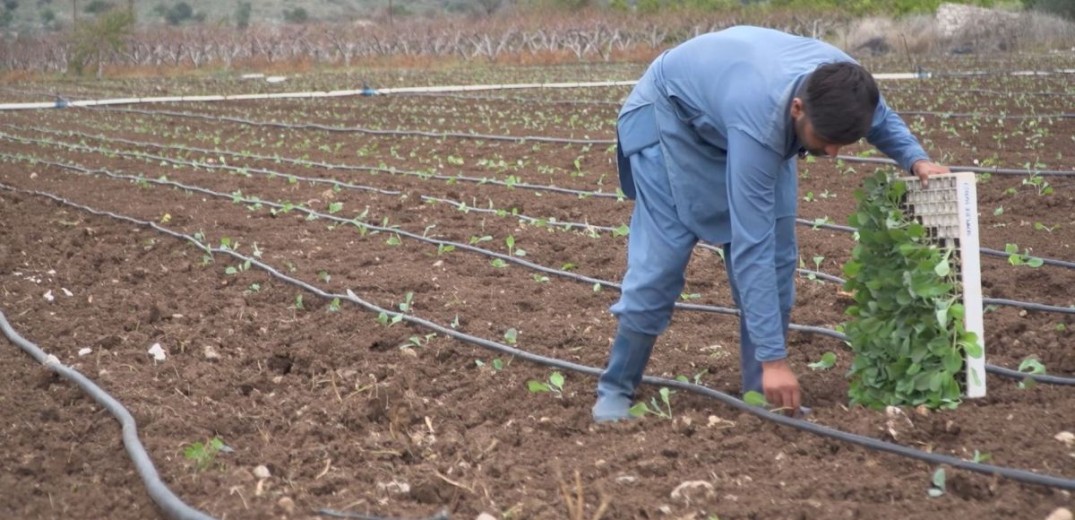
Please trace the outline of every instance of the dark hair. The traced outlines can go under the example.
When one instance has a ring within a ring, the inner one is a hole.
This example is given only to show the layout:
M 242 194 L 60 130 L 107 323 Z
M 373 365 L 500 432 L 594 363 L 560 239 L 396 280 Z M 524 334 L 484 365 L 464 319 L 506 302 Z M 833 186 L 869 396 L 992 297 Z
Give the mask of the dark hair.
M 799 92 L 799 96 L 803 101 L 805 113 L 819 137 L 833 144 L 849 144 L 857 141 L 866 135 L 870 128 L 875 110 L 879 102 L 880 94 L 872 75 L 861 66 L 852 62 L 825 63 L 816 68 L 805 81 Z

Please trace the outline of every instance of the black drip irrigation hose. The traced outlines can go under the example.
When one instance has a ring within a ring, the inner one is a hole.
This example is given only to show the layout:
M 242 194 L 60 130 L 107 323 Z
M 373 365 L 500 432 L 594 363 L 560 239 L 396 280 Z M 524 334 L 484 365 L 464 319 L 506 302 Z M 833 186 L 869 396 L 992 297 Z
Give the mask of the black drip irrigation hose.
M 622 291 L 622 285 L 610 281 L 574 273 L 545 266 L 510 255 L 488 250 L 464 243 L 432 238 L 393 227 L 385 227 L 322 213 L 302 207 L 297 207 L 293 210 L 322 219 L 362 227 L 374 232 L 389 233 L 438 246 L 451 246 L 456 249 L 468 251 L 499 259 L 525 267 L 532 270 L 572 280 Z M 281 204 L 222 193 L 196 186 L 187 185 L 173 181 L 148 179 L 110 172 L 104 169 L 92 170 L 81 166 L 43 161 L 38 162 L 78 172 L 83 175 L 94 175 L 98 173 L 113 178 L 134 181 L 141 181 L 203 194 L 244 204 L 253 204 L 257 203 L 274 208 L 283 208 Z M 733 308 L 676 302 L 673 307 L 680 309 L 707 312 L 717 314 L 739 316 L 739 311 Z M 1058 376 L 1038 378 L 1044 374 L 1020 374 L 1018 379 L 1032 379 L 1045 383 L 1075 385 L 1075 379 Z M 819 327 L 792 324 L 788 326 L 793 330 L 811 333 L 818 333 L 846 341 L 846 337 L 835 331 Z M 50 194 L 46 194 L 65 203 L 83 209 L 87 208 Z M 996 375 L 1011 377 L 1011 372 L 997 371 Z M 206 248 L 200 242 L 198 247 Z M 992 365 L 986 365 L 987 372 Z M 42 192 L 30 192 L 37 194 Z
M 310 129 L 336 133 L 359 133 L 380 136 L 416 136 L 440 139 L 451 138 L 477 139 L 492 141 L 533 142 L 592 145 L 597 144 L 615 144 L 614 140 L 603 140 L 568 138 L 541 136 L 514 136 L 458 132 L 442 132 L 403 130 L 375 129 L 363 127 L 332 126 L 313 123 L 294 124 L 269 121 L 260 121 L 228 116 L 217 116 L 186 112 L 158 111 L 124 108 L 100 108 L 80 107 L 85 109 L 133 113 L 145 115 L 159 115 L 235 123 L 249 126 L 278 128 L 294 130 Z
M 514 183 L 492 179 L 431 174 L 397 169 L 317 162 L 274 156 L 269 156 L 184 146 L 172 146 L 120 139 L 112 141 L 139 146 L 181 150 L 209 154 L 221 154 L 258 160 L 277 161 L 308 167 L 312 166 L 328 169 L 363 171 L 372 171 L 449 181 L 461 181 L 479 184 L 489 184 L 507 187 L 549 192 L 571 194 L 580 197 L 609 198 L 624 199 L 621 193 L 596 192 L 518 182 Z M 265 169 L 210 164 L 183 160 L 139 152 L 110 151 L 119 155 L 154 159 L 200 168 L 262 173 L 271 176 L 282 176 L 369 191 L 376 191 L 384 194 L 395 195 L 399 192 L 337 181 L 298 176 Z M 0 138 L 26 143 L 37 144 L 44 143 L 65 148 L 92 151 L 108 150 L 94 147 L 27 138 L 0 133 Z M 857 231 L 852 227 L 820 222 L 799 218 L 797 224 L 816 229 L 828 229 L 852 233 Z M 1040 257 L 1045 265 L 1075 269 L 1075 262 Z M 1007 258 L 1011 255 L 1002 251 L 980 246 L 980 253 L 991 257 Z M 79 135 L 99 139 L 103 137 L 74 132 L 59 132 L 37 129 L 55 135 Z M 888 159 L 871 159 L 839 156 L 844 160 L 856 160 L 893 163 Z M 579 227 L 600 229 L 600 227 L 582 223 Z M 10 127 L 21 128 L 14 125 L 4 125 Z
M 619 284 L 594 278 L 585 277 L 550 268 L 467 244 L 439 240 L 389 227 L 383 227 L 361 222 L 362 226 L 372 231 L 392 233 L 439 246 L 448 246 L 498 258 L 530 268 L 559 276 L 567 275 L 580 281 L 597 284 L 619 290 Z M 142 181 L 205 194 L 220 198 L 236 199 L 236 194 L 225 194 L 199 187 L 166 180 L 155 180 L 110 172 L 104 169 L 93 170 L 76 164 L 67 164 L 33 158 L 33 162 L 75 171 L 85 175 L 103 174 L 109 177 L 134 181 Z M 995 305 L 1010 306 L 1045 312 L 1075 314 L 1075 308 L 1054 306 L 1045 304 L 1005 299 L 984 298 L 983 303 Z M 614 233 L 619 231 L 614 228 L 585 223 L 567 222 L 545 222 L 549 228 L 581 229 Z M 421 200 L 448 204 L 469 211 L 500 214 L 499 210 L 473 208 L 456 201 L 422 195 Z M 844 279 L 822 272 L 800 268 L 796 271 L 803 277 L 821 279 L 843 284 Z M 338 181 L 297 176 L 290 176 L 302 181 L 350 188 L 357 185 Z M 303 207 L 297 207 L 293 209 L 321 218 L 348 224 L 359 224 L 354 221 L 320 213 Z M 255 198 L 238 197 L 239 202 L 251 204 L 256 203 L 279 209 L 285 207 L 280 204 Z M 157 157 L 170 162 L 198 167 L 216 168 L 221 166 Z M 364 186 L 357 186 L 370 191 L 397 196 L 400 192 Z M 699 248 L 719 253 L 721 248 L 700 242 Z M 522 215 L 511 215 L 525 222 L 534 223 L 541 219 Z M 738 314 L 735 309 L 716 307 L 724 314 Z M 266 170 L 259 172 L 271 177 L 286 175 Z M 0 152 L 0 158 L 13 157 Z M 0 132 L 0 138 L 7 137 Z M 61 145 L 75 147 L 79 145 Z
M 623 195 L 565 188 L 555 186 L 503 181 L 496 179 L 472 177 L 460 175 L 445 175 L 398 169 L 391 167 L 377 167 L 303 160 L 276 156 L 271 156 L 183 146 L 179 147 L 134 141 L 116 138 L 107 140 L 118 143 L 211 154 L 219 154 L 248 159 L 282 162 L 305 167 L 315 167 L 334 170 L 373 172 L 455 182 L 464 182 L 481 185 L 486 184 L 537 191 L 567 194 L 579 197 L 609 198 L 624 199 Z M 140 152 L 127 152 L 78 144 L 62 143 L 49 140 L 40 140 L 11 135 L 0 132 L 0 138 L 31 144 L 47 144 L 64 148 L 87 151 L 107 151 L 120 156 L 155 159 L 205 169 L 222 169 L 231 171 L 261 173 L 272 176 L 304 178 L 299 176 L 265 169 L 211 164 L 182 160 Z M 317 181 L 369 191 L 377 191 L 383 194 L 396 195 L 398 192 L 365 186 L 321 179 Z M 39 131 L 55 134 L 54 132 L 37 129 Z
M 644 376 L 643 383 L 679 389 L 713 399 L 738 410 L 772 422 L 824 437 L 937 465 L 944 465 L 992 476 L 998 476 L 1024 483 L 1067 490 L 1075 490 L 1075 480 L 1021 469 L 998 466 L 925 451 L 839 430 L 753 406 L 731 395 L 696 384 L 651 376 Z M 215 248 L 200 243 L 194 237 L 170 230 L 154 223 L 87 207 L 49 193 L 19 189 L 0 184 L 0 189 L 39 196 L 98 215 L 107 216 L 153 229 L 173 237 L 190 242 L 203 251 L 231 256 L 242 262 L 247 262 L 263 270 L 273 277 L 306 290 L 322 298 L 345 300 L 373 313 L 400 316 L 401 320 L 463 342 L 483 347 L 508 356 L 516 357 L 543 365 L 597 377 L 603 371 L 599 368 L 540 355 L 452 329 L 419 317 L 383 308 L 362 299 L 349 289 L 343 295 L 330 293 L 308 283 L 285 274 L 255 258 L 245 256 L 229 249 Z
M 348 127 L 330 126 L 310 123 L 298 124 L 256 121 L 240 118 L 181 112 L 157 111 L 123 108 L 85 108 L 89 110 L 99 110 L 135 113 L 145 115 L 160 115 L 191 118 L 214 121 L 222 121 L 255 126 L 264 126 L 294 130 L 313 129 L 334 132 L 354 132 L 374 135 L 417 136 L 439 138 L 454 138 L 522 142 L 530 141 L 569 144 L 600 145 L 615 145 L 617 141 L 610 139 L 581 139 L 540 136 L 516 136 L 447 132 L 433 132 L 413 130 L 380 130 L 357 127 Z M 1047 176 L 1075 176 L 1075 170 L 1025 169 L 955 165 L 949 165 L 952 170 L 1001 175 L 1027 175 L 1031 174 Z M 896 165 L 895 160 L 884 158 L 874 158 L 839 155 L 835 158 L 846 162 Z
M 147 154 L 131 153 L 136 156 L 145 157 L 198 168 L 235 170 L 259 173 L 272 177 L 283 176 L 306 182 L 326 184 L 342 188 L 350 188 L 390 195 L 398 195 L 403 192 L 382 189 L 333 180 L 284 174 L 270 170 L 210 164 L 175 159 Z M 93 170 L 77 165 L 71 165 L 33 158 L 32 162 L 78 171 L 84 174 L 100 173 L 118 178 L 151 182 L 187 190 L 198 191 L 218 197 L 225 195 L 210 190 L 168 181 L 155 181 L 124 175 L 115 175 L 103 169 Z M 983 298 L 984 304 L 1018 307 L 1037 311 L 1068 314 L 1075 314 L 1075 307 L 1061 307 L 1038 303 L 1006 299 Z M 572 229 L 581 229 L 614 233 L 618 231 L 614 228 L 584 223 L 552 221 L 545 221 L 544 225 L 551 228 Z M 497 210 L 470 207 L 458 201 L 422 195 L 421 199 L 425 202 L 443 203 L 471 211 L 500 215 L 501 211 Z M 797 272 L 804 277 L 826 280 L 835 283 L 844 284 L 844 279 L 822 272 L 799 268 Z M 436 241 L 423 236 L 413 235 L 417 240 L 472 249 L 459 243 Z M 536 223 L 542 219 L 524 215 L 512 214 L 523 222 Z M 243 199 L 243 202 L 267 204 L 278 209 L 284 206 L 257 199 Z M 720 248 L 709 244 L 701 243 L 698 248 L 719 252 Z M 88 147 L 58 143 L 51 143 L 63 147 L 94 150 Z M 351 224 L 348 220 L 312 212 L 322 218 L 328 218 Z M 854 229 L 844 226 L 826 225 L 842 231 L 854 231 Z M 492 255 L 497 254 L 481 248 L 472 248 L 481 254 Z M 399 232 L 391 228 L 378 229 L 374 226 L 366 226 L 378 231 Z M 602 281 L 596 281 L 603 285 L 619 289 L 617 285 Z M 1042 259 L 1062 266 L 1063 261 Z M 34 140 L 24 140 L 16 137 L 11 139 L 25 142 Z M 993 256 L 1008 256 L 998 251 Z M 14 157 L 0 152 L 0 157 Z M 5 134 L 0 133 L 0 138 L 11 138 Z M 518 261 L 512 257 L 503 257 L 511 261 Z M 128 155 L 122 152 L 115 152 L 120 155 Z M 535 269 L 539 267 L 527 266 Z
M 993 96 L 1011 97 L 1022 96 L 1063 97 L 1071 96 L 1075 96 L 1075 90 L 1067 92 L 1047 91 L 1019 91 L 975 88 L 973 89 L 959 89 L 960 94 L 985 94 Z M 933 94 L 935 89 L 916 87 L 903 87 L 890 85 L 885 88 L 885 92 L 910 92 L 918 94 Z
M 896 111 L 899 116 L 925 116 L 938 117 L 943 119 L 958 118 L 970 118 L 986 120 L 1000 120 L 1011 119 L 1018 120 L 1037 119 L 1041 120 L 1056 119 L 1071 119 L 1075 118 L 1075 113 L 1026 114 L 996 114 L 973 112 L 964 113 L 960 112 L 920 111 Z
M 812 228 L 826 229 L 850 233 L 854 233 L 858 230 L 852 227 L 828 223 L 822 223 L 810 221 L 806 219 L 799 218 L 797 221 L 800 225 L 808 226 Z M 1070 269 L 1075 269 L 1075 262 L 1041 257 L 1034 257 L 1042 260 L 1044 265 L 1048 265 Z M 1006 252 L 986 247 L 979 247 L 980 254 L 993 257 L 1003 258 L 1008 259 L 1012 254 Z
M 211 520 L 212 517 L 186 504 L 164 484 L 144 447 L 138 437 L 137 424 L 127 409 L 118 401 L 78 371 L 61 363 L 55 356 L 49 355 L 36 345 L 28 341 L 12 328 L 1 310 L 0 313 L 0 330 L 9 340 L 47 368 L 78 386 L 96 402 L 109 411 L 122 426 L 122 442 L 151 499 L 169 518 L 179 520 Z
M 1027 175 L 1056 176 L 1060 177 L 1065 176 L 1075 176 L 1075 166 L 1070 170 L 1030 169 L 1021 169 L 956 165 L 948 165 L 952 171 L 965 171 L 977 173 L 987 173 L 997 175 Z M 835 159 L 847 162 L 878 164 L 891 165 L 895 166 L 897 163 L 893 160 L 889 158 L 863 157 L 841 155 L 837 155 Z
M 616 140 L 596 139 L 551 138 L 541 135 L 505 135 L 453 132 L 432 132 L 416 130 L 379 130 L 356 127 L 336 127 L 314 124 L 292 125 L 285 122 L 261 121 L 236 117 L 206 115 L 183 112 L 157 111 L 149 111 L 133 109 L 117 109 L 110 107 L 90 109 L 85 109 L 115 112 L 123 112 L 146 115 L 164 115 L 168 116 L 232 122 L 236 124 L 258 127 L 269 127 L 296 130 L 312 129 L 333 132 L 356 132 L 377 135 L 423 136 L 436 139 L 476 139 L 488 141 L 527 142 L 596 145 L 616 145 Z M 949 169 L 956 171 L 982 173 L 990 173 L 996 175 L 1020 175 L 1075 176 L 1075 170 L 1051 170 L 973 167 L 973 165 L 950 164 Z M 834 158 L 848 162 L 895 165 L 895 160 L 883 158 L 847 156 L 838 156 Z

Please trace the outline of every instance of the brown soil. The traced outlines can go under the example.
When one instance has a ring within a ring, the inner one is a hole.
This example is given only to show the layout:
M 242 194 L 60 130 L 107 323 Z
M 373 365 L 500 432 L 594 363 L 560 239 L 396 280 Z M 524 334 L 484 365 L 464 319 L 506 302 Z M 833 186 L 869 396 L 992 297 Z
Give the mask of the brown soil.
M 948 469 L 948 494 L 927 498 L 933 466 L 778 426 L 721 404 L 681 392 L 672 395 L 672 421 L 653 416 L 631 424 L 595 427 L 590 420 L 594 378 L 567 372 L 563 395 L 530 393 L 526 381 L 547 379 L 552 369 L 404 324 L 382 325 L 374 314 L 344 301 L 336 311 L 331 302 L 218 253 L 209 263 L 199 248 L 153 229 L 89 212 L 25 191 L 0 190 L 0 308 L 21 334 L 93 379 L 130 409 L 151 457 L 167 484 L 188 503 L 219 518 L 312 518 L 320 507 L 390 517 L 425 518 L 444 510 L 457 519 L 488 512 L 498 518 L 1040 518 L 1073 502 L 1068 492 Z M 616 227 L 628 221 L 631 203 L 536 190 L 189 152 L 179 146 L 479 177 L 614 193 L 615 177 L 609 147 L 294 130 L 118 111 L 63 110 L 6 114 L 0 131 L 32 142 L 3 137 L 0 183 L 18 190 L 35 190 L 219 243 L 226 237 L 237 250 L 335 295 L 347 292 L 392 310 L 413 292 L 412 315 L 501 343 L 508 329 L 517 329 L 518 348 L 591 366 L 603 366 L 615 324 L 607 311 L 617 293 L 519 265 L 496 268 L 487 256 L 380 233 L 232 201 L 231 194 L 290 203 L 444 240 L 468 243 L 503 253 L 510 234 L 529 262 L 616 282 L 624 270 L 625 238 L 523 224 L 511 214 Z M 146 518 L 158 516 L 120 442 L 119 425 L 82 393 L 6 342 L 0 350 L 0 412 L 7 449 L 0 456 L 0 516 L 7 518 Z M 1017 382 L 989 377 L 989 397 L 943 411 L 891 421 L 882 413 L 847 406 L 848 351 L 833 339 L 793 332 L 788 349 L 818 424 L 961 458 L 988 452 L 993 463 L 1075 479 L 1075 451 L 1053 437 L 1072 428 L 1075 395 L 1060 386 L 1017 387 Z M 616 104 L 555 103 L 531 91 L 530 99 L 374 98 L 141 108 L 344 126 L 610 139 Z M 1045 196 L 1021 177 L 994 176 L 978 186 L 983 246 L 1002 250 L 1007 242 L 1050 258 L 1071 259 L 1075 194 L 1068 179 L 1046 178 L 1056 192 Z M 953 165 L 991 158 L 1009 168 L 1034 160 L 1068 170 L 1075 120 L 1009 121 L 998 140 L 995 120 L 972 131 L 966 121 L 923 116 L 923 137 Z M 688 376 L 725 393 L 737 390 L 737 326 L 733 317 L 682 311 L 660 341 L 648 373 L 665 377 Z M 998 307 L 986 314 L 987 360 L 1009 368 L 1034 355 L 1055 375 L 1075 375 L 1069 316 Z M 801 216 L 843 224 L 854 207 L 853 191 L 872 166 L 821 160 L 801 165 Z M 983 258 L 983 292 L 991 296 L 1071 307 L 1075 270 L 1010 266 L 1003 258 Z M 848 303 L 834 285 L 801 278 L 794 323 L 833 327 Z M 802 226 L 799 237 L 805 266 L 838 275 L 853 243 L 846 233 Z M 710 252 L 698 251 L 687 272 L 690 303 L 731 306 L 722 266 Z M 927 81 L 921 89 L 895 89 L 888 99 L 900 109 L 963 111 L 966 96 Z M 188 445 L 217 437 L 231 448 L 200 469 L 183 454 Z M 169 180 L 216 191 L 218 196 L 106 176 L 104 172 Z M 397 192 L 388 194 L 288 180 L 288 175 L 340 180 Z M 836 369 L 815 372 L 806 367 L 828 350 L 838 353 Z M 465 202 L 471 211 L 421 200 L 424 195 Z M 1031 78 L 1005 87 L 1049 91 Z M 169 353 L 157 363 L 146 352 L 156 342 Z M 579 492 L 584 514 L 576 517 L 570 504 Z M 199 162 L 200 168 L 167 164 L 164 159 Z M 90 168 L 86 173 L 28 158 Z M 1013 100 L 1006 113 L 1026 113 L 1026 107 Z M 258 465 L 267 466 L 269 478 L 254 477 Z M 245 171 L 213 169 L 223 162 Z M 603 91 L 612 102 L 625 91 Z M 949 99 L 935 108 L 938 91 Z

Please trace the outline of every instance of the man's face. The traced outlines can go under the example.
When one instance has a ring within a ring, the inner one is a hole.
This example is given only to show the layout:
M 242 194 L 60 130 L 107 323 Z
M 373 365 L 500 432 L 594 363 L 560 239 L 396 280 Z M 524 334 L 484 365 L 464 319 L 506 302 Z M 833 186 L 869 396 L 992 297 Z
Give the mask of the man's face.
M 809 154 L 821 157 L 834 157 L 838 154 L 839 149 L 846 144 L 831 143 L 817 135 L 802 106 L 801 100 L 794 98 L 792 105 L 791 115 L 794 121 L 795 130 L 797 137 Z

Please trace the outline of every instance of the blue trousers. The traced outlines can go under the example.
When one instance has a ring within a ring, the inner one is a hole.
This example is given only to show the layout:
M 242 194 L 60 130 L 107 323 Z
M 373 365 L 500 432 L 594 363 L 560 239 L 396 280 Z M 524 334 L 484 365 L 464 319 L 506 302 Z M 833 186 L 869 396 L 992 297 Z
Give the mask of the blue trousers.
M 685 283 L 685 269 L 699 238 L 677 219 L 675 204 L 667 178 L 667 173 L 660 146 L 651 146 L 630 157 L 636 194 L 635 205 L 630 225 L 628 248 L 627 271 L 623 280 L 621 298 L 609 309 L 618 318 L 620 327 L 636 333 L 657 336 L 666 330 L 671 320 L 674 304 L 679 298 Z M 785 339 L 794 300 L 794 275 L 799 260 L 795 230 L 795 217 L 776 218 L 775 276 L 778 282 L 779 302 Z M 740 319 L 741 391 L 761 391 L 761 363 L 755 359 L 755 348 L 744 320 Z M 736 306 L 741 308 L 740 292 L 732 272 L 731 257 L 732 244 L 724 244 L 725 260 L 731 289 Z

